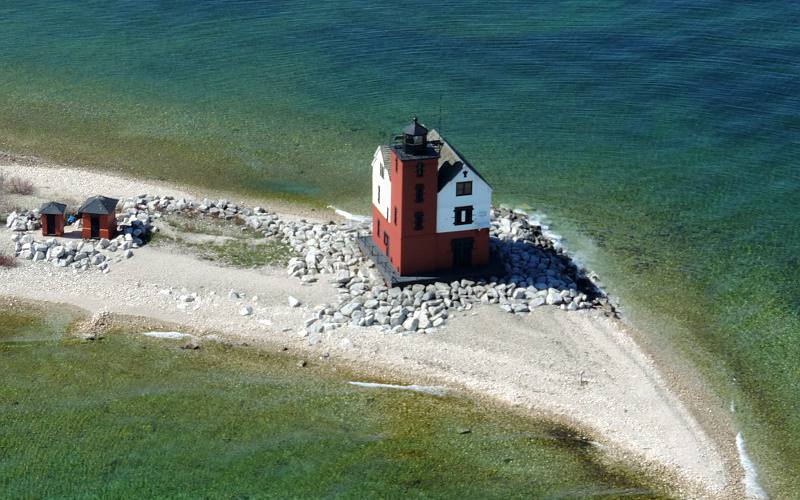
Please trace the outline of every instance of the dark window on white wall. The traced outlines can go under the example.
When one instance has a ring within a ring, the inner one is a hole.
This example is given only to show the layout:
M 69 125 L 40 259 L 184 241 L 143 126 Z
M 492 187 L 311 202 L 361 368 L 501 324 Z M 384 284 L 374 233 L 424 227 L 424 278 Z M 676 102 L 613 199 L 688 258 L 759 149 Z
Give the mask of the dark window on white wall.
M 463 225 L 472 224 L 473 220 L 473 206 L 466 206 L 464 207 L 456 207 L 454 210 L 454 225 Z
M 378 203 L 380 203 L 380 199 L 381 195 L 380 186 L 378 186 L 377 189 L 377 199 Z
M 422 230 L 423 228 L 423 212 L 415 212 L 414 219 L 414 229 L 417 230 Z
M 463 182 L 456 182 L 456 196 L 463 196 L 472 194 L 472 181 L 467 181 Z

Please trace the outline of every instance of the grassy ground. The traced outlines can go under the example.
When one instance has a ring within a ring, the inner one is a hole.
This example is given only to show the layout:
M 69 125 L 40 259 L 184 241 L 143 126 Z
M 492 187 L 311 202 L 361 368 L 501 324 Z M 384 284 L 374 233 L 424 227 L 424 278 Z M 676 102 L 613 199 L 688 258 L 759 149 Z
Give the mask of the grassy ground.
M 255 268 L 267 266 L 285 266 L 289 259 L 295 254 L 291 247 L 277 240 L 265 239 L 261 234 L 242 225 L 238 219 L 226 220 L 205 216 L 171 215 L 163 218 L 162 223 L 167 227 L 152 236 L 150 243 L 159 246 L 173 246 L 183 251 L 189 252 L 201 258 L 225 265 L 247 268 Z

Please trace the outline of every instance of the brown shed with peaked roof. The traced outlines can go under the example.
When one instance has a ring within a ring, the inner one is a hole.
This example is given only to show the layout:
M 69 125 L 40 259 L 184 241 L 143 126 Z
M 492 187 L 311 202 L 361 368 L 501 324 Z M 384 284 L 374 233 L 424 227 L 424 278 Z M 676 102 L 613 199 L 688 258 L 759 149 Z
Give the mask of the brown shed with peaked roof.
M 117 225 L 115 213 L 118 200 L 103 196 L 94 196 L 87 199 L 79 209 L 78 214 L 82 219 L 82 236 L 84 239 L 113 238 L 116 234 Z
M 66 205 L 64 204 L 50 201 L 42 205 L 39 211 L 41 220 L 42 235 L 46 236 L 63 236 L 65 223 L 64 220 Z

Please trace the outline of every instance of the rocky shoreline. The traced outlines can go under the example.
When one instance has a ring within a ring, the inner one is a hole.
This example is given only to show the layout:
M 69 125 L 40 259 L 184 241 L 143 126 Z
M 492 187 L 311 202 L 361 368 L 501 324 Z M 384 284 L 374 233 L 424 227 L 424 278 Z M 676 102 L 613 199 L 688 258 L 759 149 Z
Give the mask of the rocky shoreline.
M 258 206 L 252 208 L 223 199 L 216 200 L 166 196 L 153 196 L 145 194 L 121 200 L 121 210 L 117 216 L 119 236 L 111 240 L 103 239 L 95 242 L 49 238 L 39 241 L 29 232 L 37 229 L 39 213 L 35 210 L 10 213 L 5 226 L 12 230 L 15 256 L 26 260 L 50 262 L 56 267 L 71 268 L 73 273 L 84 272 L 94 267 L 104 273 L 111 272 L 110 264 L 133 257 L 133 249 L 142 247 L 160 227 L 158 221 L 165 215 L 203 216 L 224 220 L 289 245 L 297 255 L 289 260 L 286 274 L 310 284 L 326 275 L 340 289 L 336 302 L 318 305 L 300 333 L 313 344 L 319 342 L 319 335 L 348 324 L 357 327 L 380 326 L 391 333 L 434 332 L 455 312 L 468 311 L 477 303 L 495 304 L 508 313 L 525 314 L 538 307 L 549 305 L 568 311 L 583 309 L 602 309 L 607 316 L 619 317 L 619 312 L 585 269 L 578 267 L 565 251 L 522 211 L 505 208 L 492 208 L 490 233 L 492 254 L 502 261 L 506 274 L 482 279 L 388 288 L 370 259 L 362 254 L 356 241 L 357 237 L 371 234 L 370 223 L 356 219 L 339 222 L 315 223 L 303 219 L 291 221 Z M 291 306 L 300 305 L 295 297 L 288 297 Z M 249 315 L 244 307 L 241 314 Z

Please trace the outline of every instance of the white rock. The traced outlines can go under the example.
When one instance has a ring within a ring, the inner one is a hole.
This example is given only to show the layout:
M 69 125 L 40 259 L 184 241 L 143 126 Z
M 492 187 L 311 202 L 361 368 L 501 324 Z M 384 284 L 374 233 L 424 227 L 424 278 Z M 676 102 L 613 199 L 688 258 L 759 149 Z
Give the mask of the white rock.
M 301 301 L 298 299 L 292 296 L 288 296 L 287 300 L 290 307 L 298 307 L 301 305 Z
M 249 305 L 245 305 L 239 310 L 239 314 L 242 316 L 248 316 L 252 314 L 253 312 L 253 308 Z

